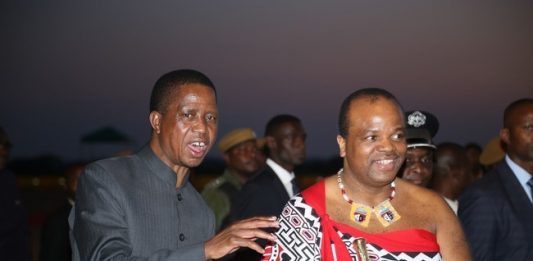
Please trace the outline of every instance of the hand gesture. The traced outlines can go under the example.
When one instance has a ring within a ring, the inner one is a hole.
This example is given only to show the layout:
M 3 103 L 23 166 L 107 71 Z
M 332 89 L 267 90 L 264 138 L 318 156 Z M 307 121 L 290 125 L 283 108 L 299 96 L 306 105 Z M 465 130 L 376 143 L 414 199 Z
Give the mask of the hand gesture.
M 264 250 L 260 245 L 255 242 L 256 239 L 260 238 L 272 241 L 278 239 L 273 235 L 261 229 L 262 228 L 279 228 L 279 224 L 276 220 L 276 217 L 253 217 L 248 219 L 242 220 L 234 223 L 216 235 L 212 238 L 205 242 L 205 255 L 207 260 L 220 258 L 235 251 L 241 247 L 248 247 L 262 254 Z

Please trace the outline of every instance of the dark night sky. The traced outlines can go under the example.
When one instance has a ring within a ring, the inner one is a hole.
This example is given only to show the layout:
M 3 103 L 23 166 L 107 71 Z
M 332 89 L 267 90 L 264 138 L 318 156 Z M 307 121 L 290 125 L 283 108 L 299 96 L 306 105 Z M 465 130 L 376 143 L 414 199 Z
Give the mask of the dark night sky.
M 80 158 L 80 136 L 102 126 L 111 125 L 132 137 L 139 148 L 149 137 L 148 106 L 149 93 L 156 79 L 163 73 L 178 68 L 195 68 L 207 74 L 218 88 L 220 117 L 219 136 L 236 127 L 252 127 L 261 135 L 267 119 L 278 113 L 291 113 L 301 118 L 308 133 L 309 158 L 326 158 L 336 154 L 337 113 L 342 100 L 355 89 L 372 86 L 388 89 L 398 97 L 405 109 L 421 109 L 433 112 L 440 119 L 441 127 L 435 141 L 454 141 L 462 144 L 473 141 L 484 144 L 499 131 L 503 108 L 518 97 L 533 96 L 533 1 L 500 0 L 496 1 L 236 1 L 74 1 L 1 1 L 0 6 L 0 82 L 1 86 L 0 123 L 7 131 L 14 145 L 12 157 L 29 157 L 50 153 L 69 159 Z M 209 156 L 219 157 L 214 149 Z

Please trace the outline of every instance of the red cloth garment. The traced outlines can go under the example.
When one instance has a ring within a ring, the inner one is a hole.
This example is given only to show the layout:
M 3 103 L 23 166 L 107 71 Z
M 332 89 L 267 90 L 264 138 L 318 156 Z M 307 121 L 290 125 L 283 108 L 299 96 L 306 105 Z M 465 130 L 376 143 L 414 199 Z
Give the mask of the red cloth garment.
M 435 235 L 428 231 L 420 229 L 410 229 L 374 234 L 365 233 L 354 227 L 331 220 L 325 210 L 325 182 L 321 181 L 304 191 L 301 196 L 295 196 L 288 202 L 279 218 L 281 228 L 275 233 L 278 238 L 275 244 L 267 246 L 263 257 L 264 261 L 307 260 L 321 260 L 328 261 L 357 260 L 357 250 L 352 246 L 356 239 L 362 237 L 366 239 L 369 260 L 405 260 L 409 261 L 430 260 L 442 260 Z

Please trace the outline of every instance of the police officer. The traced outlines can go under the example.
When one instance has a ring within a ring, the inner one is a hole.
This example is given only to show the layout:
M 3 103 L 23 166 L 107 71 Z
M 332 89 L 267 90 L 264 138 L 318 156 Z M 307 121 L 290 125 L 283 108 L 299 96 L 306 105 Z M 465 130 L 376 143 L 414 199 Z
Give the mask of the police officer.
M 219 149 L 223 155 L 226 166 L 223 175 L 208 183 L 202 192 L 202 196 L 214 213 L 216 221 L 216 231 L 220 230 L 226 222 L 225 220 L 231 209 L 231 202 L 248 178 L 257 172 L 259 168 L 259 163 L 256 157 L 257 149 L 257 142 L 256 135 L 251 128 L 240 128 L 231 131 L 222 138 L 219 143 Z
M 433 138 L 437 132 L 439 127 L 439 121 L 434 115 L 425 111 L 418 110 L 414 111 L 405 112 L 407 143 L 407 150 L 405 162 L 399 173 L 401 178 L 420 186 L 427 187 L 433 175 L 434 153 L 436 147 L 433 142 Z

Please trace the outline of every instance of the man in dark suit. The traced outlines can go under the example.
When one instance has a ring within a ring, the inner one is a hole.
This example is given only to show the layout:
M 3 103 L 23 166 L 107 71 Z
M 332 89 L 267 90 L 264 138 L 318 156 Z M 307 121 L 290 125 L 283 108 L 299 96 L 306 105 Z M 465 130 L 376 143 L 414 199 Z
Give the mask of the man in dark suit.
M 249 180 L 243 187 L 232 206 L 231 214 L 231 221 L 239 220 L 259 215 L 262 216 L 269 215 L 279 216 L 284 206 L 293 195 L 299 192 L 299 189 L 295 182 L 295 175 L 293 171 L 296 166 L 302 164 L 305 158 L 305 144 L 306 134 L 301 122 L 297 117 L 290 115 L 277 115 L 270 120 L 267 124 L 265 132 L 266 145 L 268 149 L 268 156 L 265 168 Z M 243 249 L 234 260 L 259 260 L 261 256 L 252 251 Z M 257 241 L 263 247 L 266 241 Z
M 506 155 L 504 160 L 497 165 L 485 176 L 466 190 L 460 199 L 459 206 L 459 215 L 475 260 L 533 260 L 533 206 L 532 202 L 533 176 L 533 99 L 528 98 L 518 100 L 512 103 L 504 111 L 504 125 L 500 132 L 500 137 L 506 147 Z

